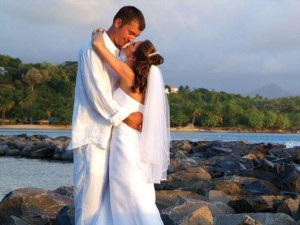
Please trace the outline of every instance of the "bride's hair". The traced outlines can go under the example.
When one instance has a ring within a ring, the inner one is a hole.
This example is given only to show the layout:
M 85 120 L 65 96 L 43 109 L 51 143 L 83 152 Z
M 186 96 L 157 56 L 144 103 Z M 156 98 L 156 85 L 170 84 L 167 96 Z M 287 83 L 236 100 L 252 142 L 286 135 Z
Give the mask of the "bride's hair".
M 164 62 L 164 58 L 157 52 L 155 46 L 148 40 L 146 40 L 141 43 L 133 54 L 133 55 L 136 59 L 133 69 L 135 76 L 135 78 L 133 84 L 131 88 L 133 92 L 136 92 L 137 90 L 142 93 L 145 93 L 146 90 L 148 77 L 151 65 L 153 65 L 157 66 L 163 63 Z

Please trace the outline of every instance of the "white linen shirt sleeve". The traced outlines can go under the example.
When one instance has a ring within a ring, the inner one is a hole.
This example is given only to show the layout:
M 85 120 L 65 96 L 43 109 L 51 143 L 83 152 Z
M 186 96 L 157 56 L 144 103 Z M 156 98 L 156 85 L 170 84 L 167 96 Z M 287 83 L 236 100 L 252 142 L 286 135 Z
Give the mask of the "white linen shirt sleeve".
M 82 48 L 79 57 L 79 71 L 81 75 L 81 79 L 84 91 L 87 99 L 92 107 L 107 120 L 114 126 L 118 126 L 132 111 L 129 107 L 120 107 L 118 103 L 113 99 L 112 94 L 112 88 L 110 82 L 109 75 L 107 71 L 107 67 L 106 63 L 102 60 L 92 48 Z

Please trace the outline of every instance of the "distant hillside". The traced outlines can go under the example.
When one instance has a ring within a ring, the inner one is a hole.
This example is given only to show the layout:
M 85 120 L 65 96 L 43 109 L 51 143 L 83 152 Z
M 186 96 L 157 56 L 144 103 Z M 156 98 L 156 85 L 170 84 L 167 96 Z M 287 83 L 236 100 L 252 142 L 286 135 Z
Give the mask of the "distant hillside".
M 292 94 L 275 84 L 269 84 L 271 85 L 267 85 L 255 90 L 255 91 L 248 93 L 248 96 L 253 97 L 254 97 L 257 95 L 271 99 L 286 97 L 292 96 Z

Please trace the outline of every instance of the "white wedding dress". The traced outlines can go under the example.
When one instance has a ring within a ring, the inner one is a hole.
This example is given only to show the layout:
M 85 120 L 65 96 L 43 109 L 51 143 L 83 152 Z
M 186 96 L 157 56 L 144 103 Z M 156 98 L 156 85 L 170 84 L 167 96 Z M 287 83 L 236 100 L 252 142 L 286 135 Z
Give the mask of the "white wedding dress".
M 140 146 L 139 142 L 141 133 L 131 128 L 124 123 L 113 128 L 110 151 L 109 174 L 110 199 L 113 221 L 113 225 L 163 225 L 159 212 L 155 203 L 155 193 L 154 184 L 146 182 L 145 176 L 138 164 L 139 158 Z M 132 107 L 133 111 L 139 111 L 143 113 L 144 105 L 135 100 L 125 93 L 121 88 L 117 88 L 114 93 L 113 97 L 121 106 Z

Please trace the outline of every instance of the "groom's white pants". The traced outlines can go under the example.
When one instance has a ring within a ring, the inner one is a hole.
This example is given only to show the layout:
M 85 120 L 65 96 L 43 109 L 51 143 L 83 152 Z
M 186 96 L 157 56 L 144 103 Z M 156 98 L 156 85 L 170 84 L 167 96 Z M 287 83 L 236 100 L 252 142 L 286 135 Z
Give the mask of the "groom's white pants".
M 111 220 L 111 214 L 109 196 L 108 171 L 109 155 L 109 150 L 102 149 L 93 144 L 89 144 L 73 150 L 74 163 L 73 161 L 74 179 L 74 191 L 75 213 L 75 225 L 92 225 L 97 223 L 97 225 L 108 225 Z

